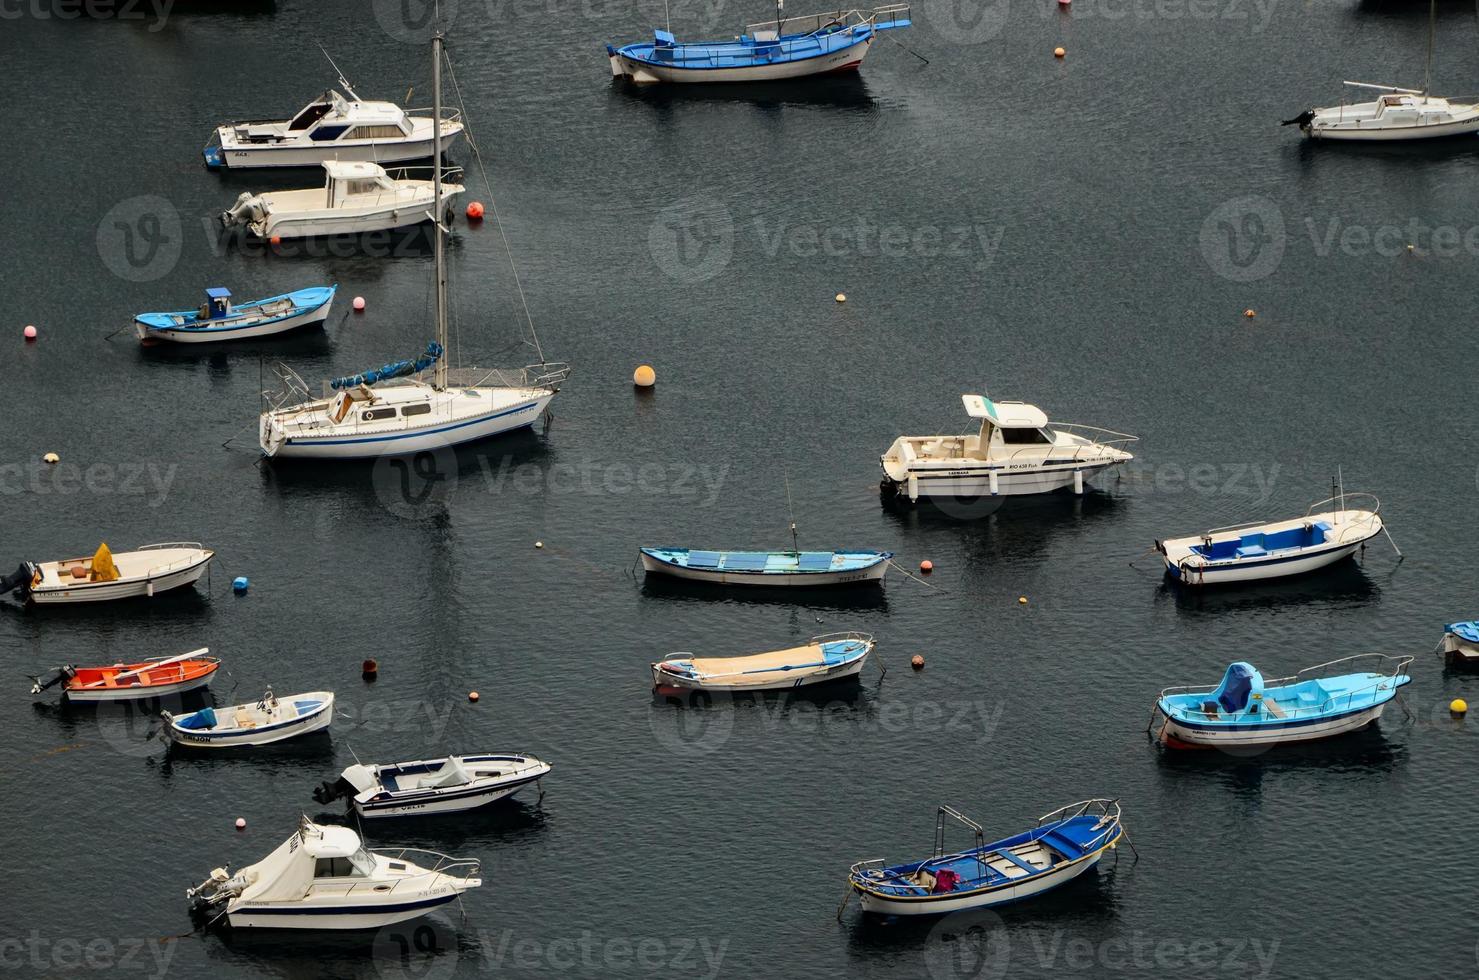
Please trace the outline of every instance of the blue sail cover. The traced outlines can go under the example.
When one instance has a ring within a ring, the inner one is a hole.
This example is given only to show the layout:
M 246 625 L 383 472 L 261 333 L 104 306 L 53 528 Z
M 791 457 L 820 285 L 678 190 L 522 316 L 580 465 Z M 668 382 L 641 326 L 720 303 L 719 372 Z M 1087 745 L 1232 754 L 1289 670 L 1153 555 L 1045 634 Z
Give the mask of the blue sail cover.
M 1235 662 L 1230 664 L 1219 687 L 1214 692 L 1214 698 L 1227 714 L 1235 714 L 1248 708 L 1251 694 L 1262 693 L 1262 679 L 1260 674 L 1251 664 L 1244 662 Z
M 338 378 L 330 382 L 331 387 L 336 390 L 353 387 L 363 384 L 372 385 L 379 381 L 418 373 L 432 366 L 444 353 L 443 347 L 437 341 L 431 341 L 423 354 L 419 359 L 393 362 L 357 375 Z

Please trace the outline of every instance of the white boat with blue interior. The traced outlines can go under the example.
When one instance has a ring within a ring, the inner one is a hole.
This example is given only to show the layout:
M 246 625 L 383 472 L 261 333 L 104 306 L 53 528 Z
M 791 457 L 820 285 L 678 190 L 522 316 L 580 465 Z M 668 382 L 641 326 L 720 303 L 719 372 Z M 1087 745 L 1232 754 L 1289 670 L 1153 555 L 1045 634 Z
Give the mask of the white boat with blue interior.
M 661 695 L 677 695 L 696 690 L 729 692 L 785 690 L 855 678 L 859 675 L 875 645 L 872 634 L 854 631 L 818 635 L 802 646 L 762 653 L 730 657 L 696 657 L 691 654 L 675 654 L 663 661 L 651 664 L 654 689 Z
M 710 551 L 682 548 L 644 548 L 639 549 L 644 572 L 698 582 L 722 585 L 750 585 L 784 587 L 815 587 L 881 583 L 894 553 L 874 551 L 787 551 L 767 552 L 737 551 Z
M 1160 540 L 1154 544 L 1171 579 L 1184 585 L 1199 586 L 1266 580 L 1318 570 L 1350 556 L 1376 536 L 1386 532 L 1376 496 L 1365 493 L 1341 493 L 1311 505 L 1303 517 L 1267 522 L 1254 522 L 1210 529 L 1197 535 Z
M 170 312 L 142 313 L 135 317 L 135 328 L 140 341 L 147 344 L 157 342 L 200 343 L 266 337 L 322 324 L 330 313 L 337 286 L 317 286 L 240 304 L 232 304 L 230 290 L 225 287 L 210 287 L 205 290 L 206 300 L 198 309 Z
M 1379 719 L 1385 707 L 1411 679 L 1407 672 L 1413 658 L 1368 654 L 1345 658 L 1303 669 L 1293 676 L 1266 680 L 1250 662 L 1234 662 L 1228 666 L 1219 685 L 1213 688 L 1176 687 L 1163 690 L 1157 700 L 1151 726 L 1159 719 L 1158 738 L 1172 748 L 1249 747 L 1316 740 L 1355 731 Z
M 854 863 L 849 874 L 849 895 L 855 892 L 865 913 L 888 915 L 933 915 L 994 906 L 1034 897 L 1063 885 L 1094 867 L 1107 851 L 1114 849 L 1125 836 L 1118 800 L 1093 799 L 1066 806 L 1040 817 L 1032 829 L 988 844 L 981 826 L 949 806 L 938 808 L 934 852 L 932 857 L 888 866 L 883 858 Z M 974 835 L 974 846 L 962 851 L 948 852 L 944 844 L 947 819 L 960 823 Z
M 442 758 L 381 765 L 356 763 L 343 771 L 341 778 L 353 790 L 352 800 L 355 810 L 365 818 L 437 814 L 468 811 L 511 797 L 530 784 L 537 784 L 552 769 L 549 764 L 530 755 L 521 753 L 453 756 Z
M 327 729 L 332 722 L 334 694 L 327 691 L 308 692 L 277 698 L 269 687 L 260 701 L 220 708 L 208 707 L 178 716 L 161 711 L 165 737 L 173 744 L 185 747 L 214 749 L 267 745 Z

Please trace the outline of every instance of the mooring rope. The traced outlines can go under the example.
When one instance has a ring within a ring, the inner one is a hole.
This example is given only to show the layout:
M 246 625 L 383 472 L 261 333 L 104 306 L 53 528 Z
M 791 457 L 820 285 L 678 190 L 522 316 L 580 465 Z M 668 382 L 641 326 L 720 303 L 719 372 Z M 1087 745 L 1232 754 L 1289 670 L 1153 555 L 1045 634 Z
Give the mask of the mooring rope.
M 892 559 L 888 559 L 887 564 L 897 570 L 906 577 L 940 594 L 946 594 L 948 591 L 932 584 L 914 575 L 897 562 Z

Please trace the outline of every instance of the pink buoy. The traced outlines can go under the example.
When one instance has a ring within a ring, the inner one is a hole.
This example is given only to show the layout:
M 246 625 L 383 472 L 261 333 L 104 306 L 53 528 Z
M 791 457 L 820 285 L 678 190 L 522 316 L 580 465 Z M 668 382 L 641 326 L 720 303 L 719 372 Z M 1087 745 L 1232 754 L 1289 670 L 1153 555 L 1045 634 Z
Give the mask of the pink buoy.
M 243 830 L 246 826 L 246 822 L 244 818 L 237 818 L 235 822 L 235 826 L 237 830 Z
M 356 296 L 352 302 L 353 309 L 357 312 L 363 312 L 366 306 L 366 300 L 361 296 Z
M 24 329 L 23 334 L 26 340 L 33 341 L 37 338 L 38 334 L 37 328 L 33 325 L 27 325 Z

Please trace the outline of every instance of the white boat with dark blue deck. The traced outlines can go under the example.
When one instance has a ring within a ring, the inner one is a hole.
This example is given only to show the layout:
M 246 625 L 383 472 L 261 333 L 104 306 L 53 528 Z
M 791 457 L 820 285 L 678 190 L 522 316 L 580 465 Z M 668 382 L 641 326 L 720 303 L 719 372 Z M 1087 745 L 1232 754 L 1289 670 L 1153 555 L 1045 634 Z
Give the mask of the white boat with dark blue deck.
M 815 636 L 807 644 L 787 649 L 733 657 L 696 657 L 691 654 L 675 654 L 663 661 L 651 664 L 654 689 L 660 694 L 675 695 L 697 690 L 727 692 L 786 690 L 858 677 L 875 645 L 872 634 L 849 631 Z
M 1270 522 L 1256 522 L 1209 529 L 1198 535 L 1161 540 L 1154 543 L 1169 576 L 1183 585 L 1200 586 L 1265 580 L 1315 571 L 1351 556 L 1368 541 L 1385 532 L 1377 498 L 1369 493 L 1341 493 L 1311 505 L 1303 517 Z M 1362 506 L 1349 506 L 1354 501 Z
M 356 764 L 345 769 L 340 778 L 355 791 L 352 799 L 355 810 L 363 817 L 386 817 L 461 812 L 481 807 L 512 796 L 528 785 L 537 783 L 552 769 L 549 764 L 527 754 L 492 754 L 459 756 L 382 765 Z
M 778 1 L 775 20 L 748 25 L 740 36 L 722 40 L 678 41 L 669 30 L 656 29 L 653 41 L 606 47 L 613 76 L 639 83 L 725 83 L 781 80 L 857 70 L 881 31 L 910 27 L 909 4 L 894 4 L 866 10 L 839 10 L 786 18 Z
M 416 918 L 458 899 L 464 892 L 482 885 L 480 863 L 412 847 L 370 852 L 351 828 L 314 824 L 304 816 L 297 831 L 267 857 L 232 874 L 227 867 L 215 868 L 203 882 L 185 892 L 193 911 L 213 922 L 223 920 L 233 928 L 336 930 L 375 929 Z
M 1290 677 L 1266 680 L 1250 662 L 1234 662 L 1227 668 L 1220 684 L 1214 688 L 1165 688 L 1157 700 L 1152 725 L 1160 720 L 1157 736 L 1171 748 L 1256 747 L 1320 739 L 1355 731 L 1377 720 L 1398 691 L 1412 680 L 1406 672 L 1413 659 L 1370 654 L 1354 656 L 1307 668 Z
M 1075 803 L 1040 817 L 1032 830 L 987 843 L 982 827 L 949 806 L 939 807 L 933 857 L 889 866 L 881 858 L 853 864 L 849 876 L 849 895 L 856 892 L 865 913 L 888 915 L 933 915 L 994 906 L 1038 896 L 1072 880 L 1092 868 L 1125 837 L 1118 800 L 1097 799 Z M 944 845 L 946 818 L 962 823 L 974 835 L 975 846 L 960 852 L 947 852 Z
M 879 551 L 789 551 L 767 552 L 739 551 L 709 551 L 681 548 L 644 548 L 639 551 L 645 572 L 694 581 L 722 585 L 749 585 L 787 587 L 814 587 L 881 583 L 893 554 Z
M 1135 436 L 1091 426 L 1050 422 L 1044 412 L 1036 406 L 1014 401 L 995 401 L 984 396 L 967 394 L 961 397 L 968 416 L 980 422 L 978 432 L 969 435 L 899 436 L 880 459 L 885 475 L 880 488 L 887 499 L 910 501 L 1043 494 L 1070 488 L 1082 495 L 1088 480 L 1110 467 L 1130 462 L 1134 456 L 1122 447 L 1138 440 Z
M 161 711 L 165 737 L 174 744 L 187 747 L 213 749 L 267 745 L 327 729 L 332 721 L 334 694 L 327 691 L 308 692 L 277 698 L 269 688 L 261 699 L 256 702 L 220 708 L 208 707 L 178 716 Z
M 206 301 L 199 309 L 173 312 L 141 313 L 135 317 L 135 328 L 140 340 L 145 343 L 164 341 L 183 343 L 204 343 L 272 336 L 320 324 L 329 316 L 336 290 L 336 286 L 318 286 L 237 305 L 232 304 L 230 290 L 224 287 L 206 288 Z

